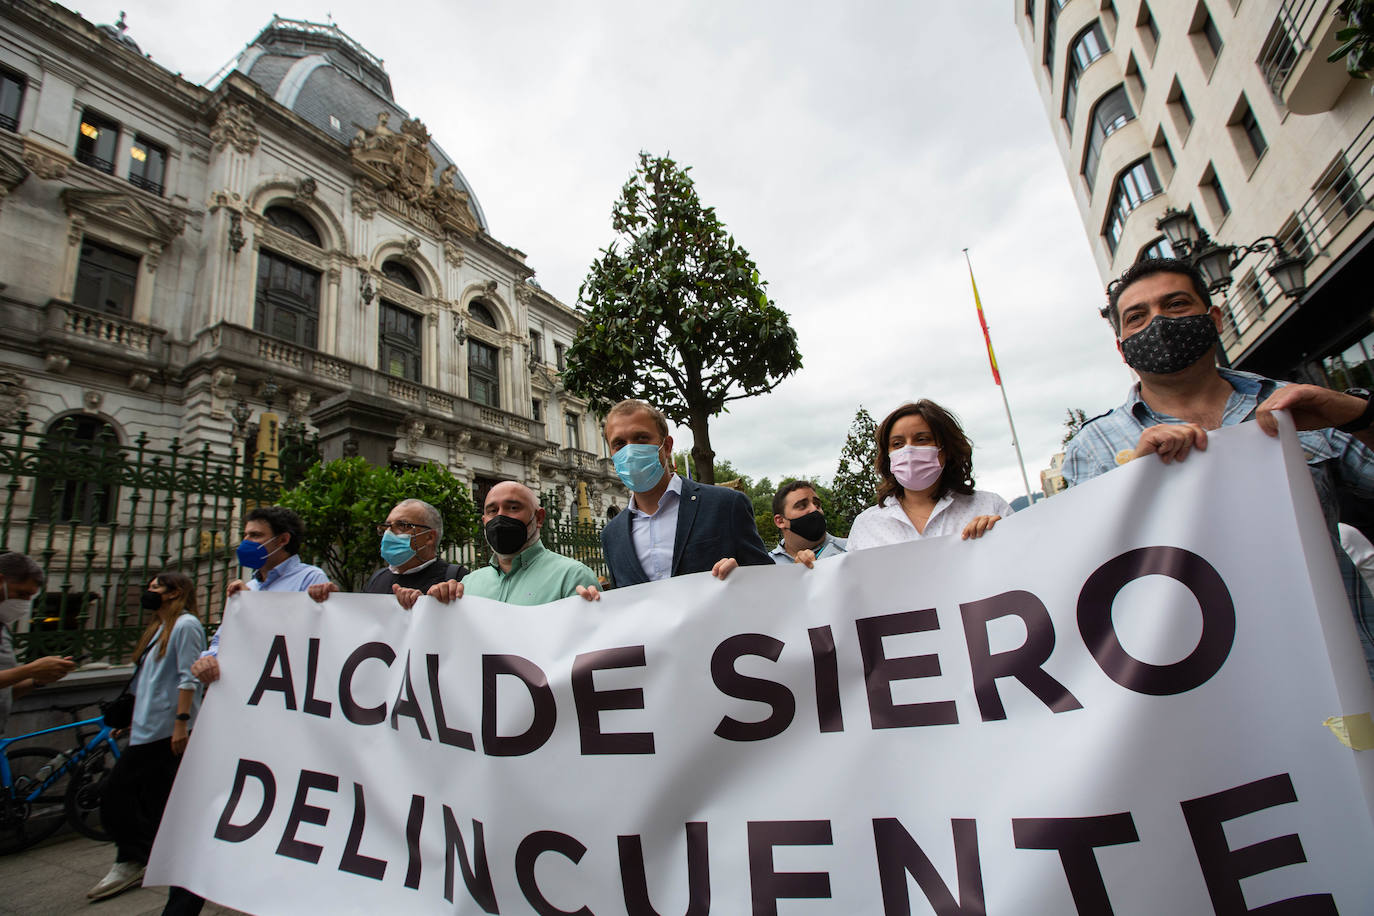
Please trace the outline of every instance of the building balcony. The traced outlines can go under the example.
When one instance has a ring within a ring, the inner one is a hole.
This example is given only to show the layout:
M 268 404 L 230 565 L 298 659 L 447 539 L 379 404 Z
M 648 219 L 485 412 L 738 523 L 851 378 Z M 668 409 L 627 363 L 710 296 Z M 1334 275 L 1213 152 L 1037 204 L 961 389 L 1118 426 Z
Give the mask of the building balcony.
M 164 330 L 116 315 L 88 310 L 61 300 L 52 299 L 42 307 L 44 349 L 50 354 L 68 358 L 85 355 L 107 366 L 112 360 L 119 364 L 132 363 L 140 368 L 165 366 L 167 359 Z
M 1342 63 L 1332 63 L 1326 60 L 1339 44 L 1334 33 L 1345 25 L 1336 18 L 1337 0 L 1284 0 L 1257 62 L 1275 97 L 1295 114 L 1315 114 L 1331 110 L 1351 79 Z

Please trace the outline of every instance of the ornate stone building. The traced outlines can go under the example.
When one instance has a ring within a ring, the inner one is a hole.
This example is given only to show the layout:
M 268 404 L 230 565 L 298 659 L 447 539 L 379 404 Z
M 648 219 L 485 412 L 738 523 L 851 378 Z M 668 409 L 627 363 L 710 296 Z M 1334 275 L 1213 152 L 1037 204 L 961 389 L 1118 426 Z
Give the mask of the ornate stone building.
M 585 486 L 598 513 L 618 486 L 587 405 L 562 389 L 558 374 L 579 318 L 536 283 L 523 253 L 493 238 L 473 190 L 424 126 L 395 103 L 383 63 L 336 27 L 274 18 L 224 74 L 206 86 L 192 85 L 142 54 L 123 26 L 97 26 L 45 0 L 11 0 L 0 20 L 0 355 L 0 422 L 26 408 L 39 430 L 68 417 L 128 444 L 143 430 L 162 447 L 175 436 L 187 447 L 240 448 L 269 391 L 288 419 L 318 432 L 325 458 L 356 454 L 379 464 L 440 463 L 481 491 L 494 480 L 514 477 L 540 489 Z
M 1343 63 L 1327 62 L 1342 23 L 1335 0 L 1017 0 L 1011 8 L 1104 284 L 1141 257 L 1191 253 L 1210 276 L 1229 266 L 1231 279 L 1217 282 L 1226 358 L 1238 368 L 1337 387 L 1374 387 L 1374 319 L 1371 315 L 1369 285 L 1374 257 L 1374 101 L 1367 82 L 1350 78 Z M 1295 295 L 1280 286 L 1280 254 L 1299 260 L 1306 283 Z M 1194 234 L 1186 251 L 1167 237 L 1184 229 Z

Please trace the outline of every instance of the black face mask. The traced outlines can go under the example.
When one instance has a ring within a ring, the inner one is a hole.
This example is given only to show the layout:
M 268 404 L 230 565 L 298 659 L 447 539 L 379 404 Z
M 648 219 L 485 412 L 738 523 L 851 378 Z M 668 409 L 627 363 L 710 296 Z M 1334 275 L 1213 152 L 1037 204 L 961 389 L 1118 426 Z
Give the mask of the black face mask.
M 146 610 L 153 611 L 159 610 L 163 602 L 163 594 L 149 590 L 145 590 L 141 597 L 141 607 Z
M 790 529 L 799 537 L 805 541 L 810 542 L 818 541 L 824 537 L 827 532 L 825 518 L 821 510 L 816 510 L 802 516 L 789 520 Z
M 1219 340 L 1216 326 L 1209 313 L 1172 318 L 1157 315 L 1146 328 L 1121 341 L 1123 357 L 1129 366 L 1139 372 L 1154 374 L 1172 374 L 1188 368 L 1198 362 Z
M 490 520 L 484 527 L 485 539 L 495 553 L 508 556 L 518 553 L 529 538 L 528 525 L 510 517 L 499 515 Z

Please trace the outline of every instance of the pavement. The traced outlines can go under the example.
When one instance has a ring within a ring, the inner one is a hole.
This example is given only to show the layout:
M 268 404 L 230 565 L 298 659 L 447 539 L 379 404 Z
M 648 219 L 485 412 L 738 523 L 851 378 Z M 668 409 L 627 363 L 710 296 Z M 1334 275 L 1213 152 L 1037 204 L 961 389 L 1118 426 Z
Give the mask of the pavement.
M 20 852 L 0 857 L 0 916 L 67 916 L 72 913 L 87 916 L 158 916 L 167 900 L 167 888 L 134 888 L 102 901 L 90 902 L 85 893 L 106 874 L 114 862 L 114 843 L 94 841 L 65 828 L 60 832 L 42 843 Z M 238 911 L 208 903 L 202 912 L 205 916 L 244 916 Z

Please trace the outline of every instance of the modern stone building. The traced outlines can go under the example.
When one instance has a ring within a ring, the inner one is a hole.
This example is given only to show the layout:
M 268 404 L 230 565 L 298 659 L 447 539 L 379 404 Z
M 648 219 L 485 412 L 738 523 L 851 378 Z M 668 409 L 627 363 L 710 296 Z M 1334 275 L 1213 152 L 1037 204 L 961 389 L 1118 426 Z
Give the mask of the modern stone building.
M 39 432 L 72 417 L 80 435 L 113 434 L 126 446 L 142 431 L 160 448 L 177 436 L 186 448 L 248 449 L 269 391 L 287 421 L 318 432 L 324 458 L 356 454 L 378 464 L 439 463 L 482 491 L 495 479 L 513 478 L 572 496 L 582 482 L 597 513 L 618 485 L 587 404 L 563 391 L 558 374 L 579 318 L 537 284 L 522 252 L 492 237 L 473 188 L 421 122 L 396 104 L 382 61 L 336 27 L 274 18 L 226 72 L 205 86 L 191 84 L 142 54 L 124 24 L 97 26 L 46 0 L 8 0 L 0 17 L 0 405 L 0 424 L 26 409 Z
M 1337 387 L 1374 387 L 1370 279 L 1374 274 L 1369 198 L 1374 170 L 1374 101 L 1368 83 L 1350 78 L 1343 64 L 1326 62 L 1339 27 L 1333 0 L 1014 0 L 1013 12 L 1104 283 L 1141 257 L 1191 253 L 1212 279 L 1229 266 L 1233 280 L 1213 299 L 1224 311 L 1224 351 L 1231 365 L 1265 374 Z M 1281 252 L 1305 266 L 1305 289 L 1289 297 L 1271 272 Z M 1163 228 L 1206 232 L 1185 253 L 1156 225 L 1167 213 L 1175 219 Z M 1245 248 L 1270 236 L 1264 248 Z

